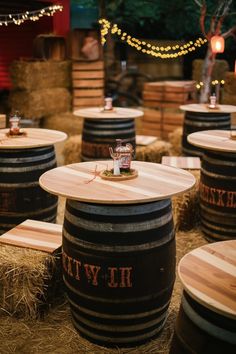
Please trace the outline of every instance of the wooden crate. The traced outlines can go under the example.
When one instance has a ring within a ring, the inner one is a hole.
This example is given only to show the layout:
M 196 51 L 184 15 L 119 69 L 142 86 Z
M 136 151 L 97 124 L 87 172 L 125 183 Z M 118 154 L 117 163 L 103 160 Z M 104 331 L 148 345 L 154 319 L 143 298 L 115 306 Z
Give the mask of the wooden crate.
M 151 135 L 155 136 L 160 137 L 161 131 L 161 113 L 159 110 L 155 109 L 147 108 L 143 108 L 144 115 L 143 115 L 141 119 L 142 121 L 141 125 L 142 123 L 141 133 L 144 135 Z
M 6 128 L 6 115 L 4 114 L 0 114 L 0 129 L 5 128 Z
M 72 75 L 73 97 L 73 109 L 84 107 L 93 106 L 104 106 L 104 63 L 101 59 L 100 61 L 74 61 L 72 64 Z
M 195 101 L 195 81 L 164 81 L 162 82 L 157 82 L 145 83 L 143 89 L 142 98 L 143 96 L 144 106 L 149 107 L 163 108 L 168 107 L 177 107 L 181 104 L 191 103 Z
M 67 45 L 68 54 L 67 52 L 68 57 L 72 59 L 73 60 L 101 60 L 103 57 L 103 52 L 100 37 L 100 33 L 98 30 L 86 29 L 74 29 L 74 30 L 70 32 L 67 41 L 68 47 Z M 91 58 L 84 53 L 82 49 L 85 43 L 87 38 L 92 38 L 93 40 L 97 42 L 95 50 Z
M 33 43 L 33 57 L 38 59 L 49 60 L 61 61 L 65 60 L 66 54 L 66 44 L 64 36 L 60 36 L 52 34 L 41 34 L 36 37 Z

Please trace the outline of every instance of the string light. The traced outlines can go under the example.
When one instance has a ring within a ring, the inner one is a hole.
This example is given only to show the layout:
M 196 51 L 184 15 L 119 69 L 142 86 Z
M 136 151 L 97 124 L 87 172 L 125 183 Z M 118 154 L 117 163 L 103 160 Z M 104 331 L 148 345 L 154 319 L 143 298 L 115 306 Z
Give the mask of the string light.
M 20 25 L 26 21 L 28 20 L 35 21 L 39 20 L 41 17 L 46 16 L 53 16 L 55 12 L 63 10 L 63 6 L 59 5 L 53 5 L 38 10 L 32 11 L 27 11 L 23 13 L 9 14 L 0 14 L 0 26 L 4 25 L 7 26 L 7 25 L 12 23 L 16 25 Z
M 149 55 L 163 59 L 168 59 L 180 57 L 189 53 L 190 52 L 194 51 L 206 43 L 208 39 L 198 38 L 195 42 L 191 41 L 184 44 L 178 44 L 171 46 L 172 45 L 164 46 L 157 46 L 143 40 L 140 40 L 130 35 L 123 31 L 115 24 L 112 25 L 107 19 L 100 19 L 99 23 L 101 26 L 101 42 L 103 46 L 106 42 L 106 37 L 109 31 L 113 34 L 115 34 L 119 36 L 121 40 L 126 42 L 130 46 L 143 53 Z

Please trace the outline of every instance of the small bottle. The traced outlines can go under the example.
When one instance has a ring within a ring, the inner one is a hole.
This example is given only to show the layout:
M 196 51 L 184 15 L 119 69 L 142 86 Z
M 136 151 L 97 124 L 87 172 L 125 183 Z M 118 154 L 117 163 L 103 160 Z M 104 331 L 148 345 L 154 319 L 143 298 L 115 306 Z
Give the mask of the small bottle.
M 19 115 L 18 116 L 18 112 L 14 112 L 16 113 L 9 118 L 10 128 L 10 135 L 18 135 L 20 132 L 20 119 L 21 119 Z

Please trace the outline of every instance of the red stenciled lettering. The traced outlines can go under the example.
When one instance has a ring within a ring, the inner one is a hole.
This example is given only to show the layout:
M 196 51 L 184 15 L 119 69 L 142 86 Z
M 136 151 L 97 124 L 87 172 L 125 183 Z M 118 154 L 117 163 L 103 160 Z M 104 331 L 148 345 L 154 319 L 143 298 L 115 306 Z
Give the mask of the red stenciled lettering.
M 108 286 L 113 288 L 117 288 L 118 287 L 118 283 L 119 282 L 115 281 L 115 275 L 117 274 L 118 270 L 118 268 L 114 267 L 108 267 L 108 270 L 110 274 L 109 279 L 111 280 L 108 282 Z
M 98 281 L 97 279 L 98 273 L 101 268 L 102 267 L 88 264 L 84 264 L 85 271 L 88 282 L 92 282 L 92 285 L 96 286 L 98 285 Z
M 236 203 L 234 203 L 234 198 L 236 193 L 234 192 L 228 192 L 227 195 L 227 200 L 226 207 L 233 208 L 235 208 L 236 207 Z
M 216 204 L 215 195 L 216 189 L 214 188 L 210 188 L 210 194 L 209 203 L 214 204 Z
M 132 287 L 131 278 L 131 273 L 132 267 L 123 267 L 119 268 L 119 269 L 121 273 L 121 281 L 119 287 L 123 287 L 121 288 L 128 287 Z
M 70 258 L 67 254 L 67 261 L 68 259 L 67 268 L 67 273 L 72 277 L 73 277 L 72 266 L 72 262 L 73 260 L 71 256 Z
M 223 206 L 225 206 L 224 203 L 223 198 L 222 200 L 223 195 L 227 192 L 222 190 L 217 190 L 218 194 L 218 201 L 216 205 L 219 206 L 225 207 Z
M 75 264 L 75 272 L 76 270 L 75 278 L 78 280 L 80 280 L 80 272 L 81 262 L 77 260 L 73 259 L 73 261 Z

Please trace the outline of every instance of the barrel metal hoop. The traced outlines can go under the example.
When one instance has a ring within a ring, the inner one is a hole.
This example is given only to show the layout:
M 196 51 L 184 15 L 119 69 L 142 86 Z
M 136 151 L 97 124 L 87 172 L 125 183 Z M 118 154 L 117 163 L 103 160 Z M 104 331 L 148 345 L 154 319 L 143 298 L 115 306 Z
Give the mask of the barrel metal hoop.
M 88 220 L 72 215 L 66 208 L 65 213 L 65 219 L 72 223 L 74 226 L 81 227 L 87 230 L 97 232 L 107 232 L 122 233 L 142 231 L 150 230 L 155 228 L 159 228 L 171 222 L 172 218 L 172 214 L 171 210 L 166 214 L 158 218 L 151 220 L 146 221 L 142 222 L 136 222 L 134 231 L 134 224 L 126 223 L 124 229 L 124 223 L 111 223 L 107 222 L 105 223 L 101 223 L 95 222 L 91 220 Z
M 174 280 L 169 287 L 167 287 L 156 293 L 152 293 L 151 295 L 141 296 L 139 297 L 137 301 L 137 298 L 131 298 L 127 299 L 123 298 L 118 299 L 106 298 L 99 297 L 86 294 L 78 290 L 78 288 L 75 288 L 66 280 L 64 274 L 63 276 L 63 280 L 65 284 L 68 288 L 72 292 L 85 299 L 87 299 L 91 300 L 95 302 L 105 303 L 116 304 L 133 304 L 134 302 L 140 302 L 152 300 L 158 297 L 167 292 L 170 292 L 173 286 Z
M 201 202 L 200 207 L 200 208 L 207 212 L 208 214 L 212 214 L 212 217 L 216 217 L 218 216 L 223 217 L 232 218 L 232 220 L 236 220 L 235 213 L 234 214 L 224 213 L 211 208 L 209 208 L 203 204 Z
M 8 158 L 2 157 L 0 155 L 0 163 L 12 163 L 16 164 L 21 163 L 27 163 L 32 161 L 33 162 L 39 161 L 51 158 L 51 157 L 55 156 L 55 152 L 54 150 L 46 154 L 37 156 L 33 156 L 17 157 L 6 157 Z
M 105 132 L 101 131 L 91 131 L 84 129 L 83 130 L 83 135 L 96 136 L 113 136 L 114 138 L 114 130 L 110 132 L 106 131 Z M 126 135 L 131 133 L 134 134 L 134 129 L 122 129 L 118 130 L 115 130 L 115 133 L 118 135 L 116 136 L 122 135 Z
M 68 300 L 71 305 L 75 308 L 84 313 L 91 316 L 95 316 L 99 315 L 99 318 L 110 319 L 115 319 L 119 320 L 132 319 L 145 318 L 143 317 L 151 316 L 160 312 L 169 306 L 170 302 L 170 300 L 162 306 L 149 311 L 141 312 L 134 314 L 117 314 L 113 315 L 94 311 L 76 304 L 75 302 L 68 297 Z
M 114 245 L 110 246 L 102 244 L 101 243 L 99 251 L 122 252 L 130 252 L 134 251 L 137 252 L 141 251 L 140 252 L 153 249 L 163 245 L 169 242 L 173 239 L 174 239 L 175 234 L 173 229 L 168 235 L 165 235 L 165 237 L 166 238 L 155 241 L 139 245 L 138 244 L 134 245 L 128 245 L 122 246 Z M 80 246 L 84 248 L 98 251 L 98 245 L 98 244 L 94 245 L 94 243 L 83 240 L 81 242 L 78 238 L 71 236 L 64 228 L 63 232 L 63 236 L 70 242 L 76 245 Z
M 234 228 L 229 228 L 227 227 L 226 229 L 226 225 L 222 225 L 225 227 L 215 225 L 215 224 L 207 222 L 203 217 L 202 219 L 202 223 L 206 226 L 216 231 L 222 231 L 230 233 L 232 233 L 232 238 L 235 234 L 236 232 L 236 227 Z
M 154 326 L 158 324 L 163 321 L 166 317 L 166 312 L 165 312 L 161 315 L 153 320 L 138 324 L 134 325 L 115 325 L 110 324 L 106 325 L 101 323 L 92 322 L 92 321 L 85 318 L 73 311 L 73 315 L 79 322 L 84 324 L 89 327 L 93 328 L 96 330 L 101 330 L 109 332 L 113 332 L 117 333 L 122 332 L 130 332 L 144 330 Z M 116 318 L 116 316 L 113 316 L 114 321 Z
M 219 327 L 203 318 L 189 305 L 183 294 L 182 301 L 182 305 L 185 313 L 196 326 L 210 335 L 216 338 L 231 344 L 236 344 L 236 333 L 234 332 L 229 331 L 220 327 Z
M 96 215 L 114 216 L 114 212 L 118 216 L 123 216 L 130 215 L 132 216 L 137 215 L 141 215 L 152 212 L 155 212 L 165 208 L 171 205 L 170 199 L 162 200 L 152 203 L 147 203 L 143 205 L 133 205 L 129 207 L 127 205 L 126 207 L 117 205 L 109 205 L 108 209 L 106 205 L 103 209 L 103 205 L 99 205 L 99 209 L 97 205 L 82 203 L 75 200 L 68 199 L 67 202 L 69 206 L 76 210 L 91 214 Z
M 236 160 L 235 158 L 235 162 L 225 160 L 225 158 L 223 161 L 218 159 L 217 161 L 217 158 L 209 157 L 209 155 L 205 154 L 203 157 L 203 162 L 210 163 L 214 165 L 218 165 L 221 164 L 221 166 L 224 165 L 234 167 L 236 168 Z
M 210 177 L 212 177 L 216 179 L 234 180 L 236 181 L 236 176 L 232 176 L 224 175 L 216 174 L 208 171 L 203 168 L 201 168 L 201 173 L 202 173 Z
M 101 336 L 97 334 L 91 332 L 85 329 L 77 323 L 75 321 L 72 316 L 72 321 L 74 325 L 78 330 L 79 331 L 85 335 L 96 340 L 98 340 L 109 343 L 128 343 L 146 340 L 149 338 L 153 337 L 159 333 L 165 325 L 166 319 L 163 321 L 162 325 L 150 332 L 140 335 L 136 335 L 132 337 L 123 337 L 117 338 L 113 337 Z
M 219 127 L 224 127 L 229 125 L 228 122 L 223 121 L 223 122 L 216 121 L 216 122 L 201 122 L 194 121 L 194 122 L 187 119 L 185 119 L 185 123 L 187 123 L 189 125 L 199 127 L 211 127 L 211 129 L 214 125 L 214 123 L 215 123 L 217 129 Z
M 42 163 L 38 165 L 30 166 L 21 166 L 23 167 L 17 166 L 16 168 L 12 167 L 0 167 L 0 173 L 4 172 L 5 173 L 19 173 L 32 171 L 45 170 L 46 170 L 53 167 L 51 166 L 56 166 L 56 159 L 54 159 L 46 163 Z

